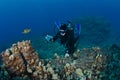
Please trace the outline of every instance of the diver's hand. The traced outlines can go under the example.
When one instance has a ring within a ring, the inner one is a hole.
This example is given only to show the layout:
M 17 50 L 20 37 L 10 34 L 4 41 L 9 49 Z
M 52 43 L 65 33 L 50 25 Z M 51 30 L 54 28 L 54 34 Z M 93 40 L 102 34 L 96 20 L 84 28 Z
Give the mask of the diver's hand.
M 45 38 L 48 42 L 51 41 L 53 41 L 53 36 L 49 35 L 46 35 Z

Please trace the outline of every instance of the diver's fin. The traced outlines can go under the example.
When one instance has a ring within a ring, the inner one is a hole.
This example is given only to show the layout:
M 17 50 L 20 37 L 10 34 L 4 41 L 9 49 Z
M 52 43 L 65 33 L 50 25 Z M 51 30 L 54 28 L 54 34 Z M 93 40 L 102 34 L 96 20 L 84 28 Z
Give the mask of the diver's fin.
M 75 31 L 78 36 L 80 36 L 81 30 L 81 24 L 76 24 L 75 27 Z
M 61 24 L 59 20 L 58 22 L 56 21 L 55 20 L 55 24 L 58 29 L 60 29 Z

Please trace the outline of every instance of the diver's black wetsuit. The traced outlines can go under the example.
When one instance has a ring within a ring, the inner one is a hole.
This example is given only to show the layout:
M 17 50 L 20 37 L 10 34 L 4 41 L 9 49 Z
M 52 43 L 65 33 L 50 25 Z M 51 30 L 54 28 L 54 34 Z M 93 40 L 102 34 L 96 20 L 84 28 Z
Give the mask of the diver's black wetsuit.
M 68 49 L 65 51 L 68 51 L 68 54 L 73 54 L 76 48 L 74 45 L 78 39 L 79 37 L 79 36 L 75 38 L 74 35 L 74 30 L 73 29 L 71 30 L 68 29 L 64 32 L 67 33 L 63 36 L 59 34 L 61 33 L 59 32 L 53 37 L 53 41 L 56 41 L 59 37 L 60 39 L 60 43 L 64 45 L 66 45 L 64 46 Z

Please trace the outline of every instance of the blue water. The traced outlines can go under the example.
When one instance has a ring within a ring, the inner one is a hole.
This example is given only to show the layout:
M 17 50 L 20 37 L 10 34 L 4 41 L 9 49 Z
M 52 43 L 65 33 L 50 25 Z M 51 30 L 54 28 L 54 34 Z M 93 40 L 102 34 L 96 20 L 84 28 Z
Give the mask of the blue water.
M 120 22 L 120 0 L 0 0 L 0 40 L 0 49 L 2 50 L 9 47 L 12 43 L 19 41 L 20 41 L 23 39 L 29 39 L 31 38 L 43 36 L 47 34 L 52 34 L 53 32 L 54 21 L 60 21 L 64 22 L 69 19 L 76 18 L 82 16 L 102 16 L 104 17 L 111 22 L 112 26 L 114 26 L 115 33 L 116 32 L 119 32 L 120 28 L 119 24 Z M 32 31 L 28 34 L 27 35 L 23 35 L 22 32 L 24 28 L 31 28 Z M 118 34 L 120 33 L 116 33 Z

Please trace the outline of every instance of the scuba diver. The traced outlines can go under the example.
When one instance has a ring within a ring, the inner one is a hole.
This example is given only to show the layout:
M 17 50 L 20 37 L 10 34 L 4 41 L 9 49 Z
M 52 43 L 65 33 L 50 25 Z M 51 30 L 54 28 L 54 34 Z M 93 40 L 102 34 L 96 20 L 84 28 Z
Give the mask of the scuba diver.
M 59 28 L 58 25 L 56 25 L 59 29 L 58 30 L 58 31 L 54 37 L 48 35 L 47 34 L 46 39 L 48 39 L 48 41 L 50 41 L 54 42 L 55 41 L 59 38 L 60 39 L 60 43 L 64 45 L 65 45 L 65 46 L 66 49 L 65 54 L 68 53 L 66 54 L 72 55 L 76 49 L 77 45 L 75 48 L 75 44 L 78 39 L 79 39 L 80 32 L 79 28 L 80 30 L 80 26 L 78 23 L 75 28 L 75 25 L 72 25 L 72 24 L 69 20 L 68 24 L 63 24 L 59 25 Z M 77 30 L 76 33 L 77 31 L 77 36 L 75 36 L 75 29 L 77 29 Z

